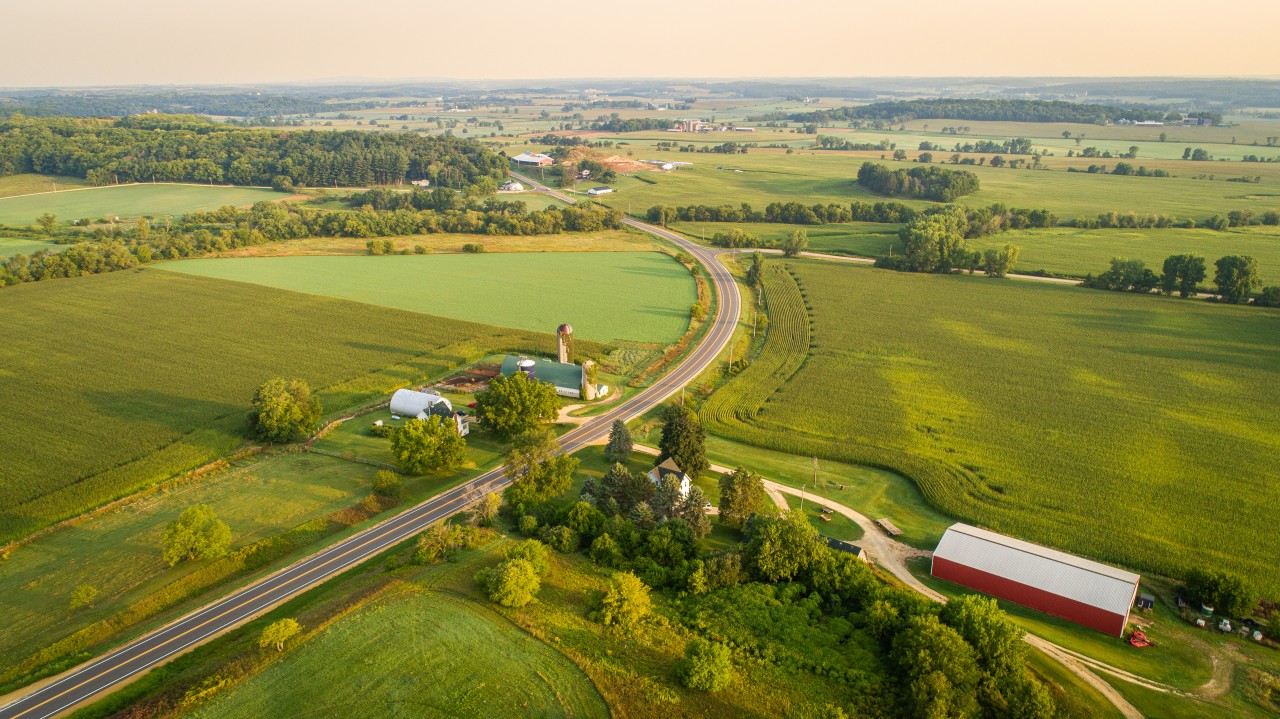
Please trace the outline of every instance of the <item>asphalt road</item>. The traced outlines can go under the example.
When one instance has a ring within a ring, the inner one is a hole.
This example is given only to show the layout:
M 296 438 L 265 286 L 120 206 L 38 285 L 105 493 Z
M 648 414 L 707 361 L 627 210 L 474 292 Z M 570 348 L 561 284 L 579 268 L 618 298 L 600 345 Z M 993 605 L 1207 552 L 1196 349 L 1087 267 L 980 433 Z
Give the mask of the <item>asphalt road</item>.
M 501 490 L 509 483 L 501 467 L 428 500 L 201 609 L 189 614 L 0 707 L 0 719 L 47 719 L 116 688 L 179 653 L 241 623 L 416 534 L 432 524 L 463 509 L 484 494 Z M 641 414 L 665 400 L 711 365 L 730 339 L 739 317 L 741 299 L 729 271 L 718 261 L 715 251 L 703 248 L 663 229 L 629 219 L 625 223 L 673 242 L 695 257 L 707 268 L 716 289 L 717 311 L 700 342 L 677 367 L 638 394 L 561 436 L 562 451 L 570 454 L 604 437 L 615 419 L 627 420 Z M 574 200 L 523 178 L 537 188 L 570 203 Z

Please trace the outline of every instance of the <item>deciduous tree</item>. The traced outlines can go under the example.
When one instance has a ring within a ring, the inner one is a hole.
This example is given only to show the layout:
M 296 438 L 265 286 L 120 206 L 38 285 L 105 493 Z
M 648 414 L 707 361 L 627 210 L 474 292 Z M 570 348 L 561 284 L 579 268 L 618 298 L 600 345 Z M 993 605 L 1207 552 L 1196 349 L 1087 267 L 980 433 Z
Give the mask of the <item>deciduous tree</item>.
M 694 636 L 686 645 L 684 658 L 678 668 L 678 673 L 683 685 L 688 688 L 708 692 L 715 692 L 732 682 L 733 672 L 730 650 L 725 645 Z
M 212 509 L 207 504 L 197 504 L 189 507 L 167 527 L 163 541 L 163 557 L 171 567 L 184 560 L 214 558 L 225 556 L 231 544 L 231 531 L 226 523 L 217 519 Z
M 259 439 L 269 442 L 286 442 L 298 440 L 315 430 L 322 411 L 320 402 L 313 397 L 306 382 L 299 379 L 287 381 L 281 378 L 274 378 L 260 386 L 253 399 L 250 419 L 254 432 Z
M 561 494 L 567 490 L 579 463 L 578 459 L 561 453 L 559 442 L 551 431 L 545 429 L 529 431 L 517 436 L 507 455 L 506 474 L 512 482 L 506 490 L 506 502 L 513 508 L 523 506 L 527 509 Z
M 739 466 L 734 472 L 723 474 L 719 480 L 720 496 L 719 514 L 720 522 L 726 526 L 740 530 L 751 516 L 772 506 L 760 475 L 751 472 Z
M 291 618 L 286 618 L 277 621 L 265 627 L 259 639 L 258 645 L 263 648 L 274 646 L 278 652 L 282 652 L 286 642 L 301 631 L 301 627 L 297 621 Z
M 506 607 L 522 607 L 533 601 L 540 589 L 540 579 L 534 567 L 529 561 L 522 559 L 508 559 L 493 568 L 482 570 L 475 575 L 475 580 L 486 592 L 492 601 Z
M 391 435 L 391 448 L 397 464 L 402 470 L 411 474 L 419 475 L 434 471 L 446 471 L 455 469 L 462 465 L 465 454 L 465 440 L 458 432 L 454 422 L 438 415 L 432 415 L 425 419 L 409 419 Z
M 537 428 L 541 423 L 554 420 L 558 415 L 560 404 L 553 384 L 529 378 L 524 372 L 516 372 L 508 376 L 499 376 L 490 381 L 488 388 L 476 395 L 476 410 L 478 415 L 492 432 L 501 439 L 508 439 L 517 435 Z
M 1240 304 L 1248 301 L 1250 295 L 1260 284 L 1256 260 L 1250 256 L 1226 256 L 1219 259 L 1215 264 L 1216 269 L 1215 278 L 1218 293 L 1222 301 L 1234 304 Z
M 626 629 L 632 628 L 649 615 L 652 609 L 652 601 L 649 588 L 632 572 L 621 572 L 610 575 L 595 615 L 600 622 L 608 626 L 616 626 Z

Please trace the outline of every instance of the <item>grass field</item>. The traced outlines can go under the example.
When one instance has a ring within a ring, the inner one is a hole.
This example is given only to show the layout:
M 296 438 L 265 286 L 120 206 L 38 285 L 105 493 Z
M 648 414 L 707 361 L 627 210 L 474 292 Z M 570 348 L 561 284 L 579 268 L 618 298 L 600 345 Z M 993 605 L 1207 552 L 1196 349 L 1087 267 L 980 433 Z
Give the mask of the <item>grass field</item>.
M 86 218 L 96 221 L 103 218 L 169 215 L 177 215 L 198 210 L 213 210 L 225 205 L 243 206 L 262 200 L 276 200 L 286 196 L 268 189 L 241 187 L 158 184 L 140 184 L 87 189 L 0 199 L 0 224 L 18 226 L 34 224 L 36 217 L 46 212 L 55 214 L 63 223 Z
M 21 195 L 50 192 L 58 189 L 88 186 L 88 182 L 81 178 L 36 174 L 20 174 L 16 175 L 0 175 L 0 198 Z
M 1201 219 L 1237 208 L 1263 211 L 1280 207 L 1280 172 L 1275 163 L 1206 163 L 1184 163 L 1177 177 L 1159 178 L 1068 173 L 1064 168 L 1079 163 L 1062 161 L 1055 170 L 1035 171 L 975 166 L 963 167 L 979 175 L 982 190 L 958 199 L 959 204 L 984 207 L 999 202 L 1012 207 L 1047 208 L 1062 218 L 1091 217 L 1106 211 L 1156 213 Z M 653 205 L 726 204 L 750 203 L 760 210 L 773 201 L 829 202 L 874 201 L 886 199 L 865 191 L 854 183 L 859 165 L 869 159 L 896 169 L 914 167 L 915 163 L 879 159 L 880 153 L 798 153 L 786 156 L 783 151 L 759 149 L 743 155 L 668 153 L 662 156 L 696 163 L 672 173 L 644 173 L 647 182 L 625 177 L 618 185 L 619 192 L 603 197 L 600 202 L 639 214 Z M 1265 174 L 1261 184 L 1224 182 L 1225 177 Z M 1193 179 L 1199 173 L 1216 174 L 1217 181 Z M 933 203 L 909 201 L 912 205 L 923 207 Z
M 1212 287 L 1213 263 L 1220 257 L 1230 254 L 1251 255 L 1257 260 L 1264 286 L 1280 283 L 1280 228 L 1269 226 L 1252 226 L 1219 231 L 1201 228 L 1131 229 L 1096 229 L 1054 228 L 1011 231 L 966 241 L 976 250 L 1013 244 L 1021 248 L 1020 258 L 1014 270 L 1022 272 L 1046 271 L 1053 274 L 1082 277 L 1106 270 L 1112 257 L 1141 258 L 1158 273 L 1168 255 L 1186 253 L 1200 254 L 1206 258 L 1210 273 L 1205 288 Z M 869 257 L 877 257 L 902 252 L 903 246 L 897 234 L 900 225 L 858 222 L 821 225 L 800 225 L 765 223 L 712 223 L 678 222 L 670 227 L 692 238 L 711 238 L 715 233 L 740 228 L 756 236 L 764 243 L 777 243 L 799 228 L 807 231 L 810 251 Z
M 0 666 L 11 666 L 40 648 L 84 626 L 114 614 L 202 566 L 199 562 L 167 567 L 162 558 L 162 536 L 166 526 L 191 504 L 206 503 L 233 529 L 233 549 L 272 536 L 353 503 L 367 494 L 375 468 L 315 454 L 285 454 L 262 460 L 246 461 L 206 481 L 195 482 L 171 492 L 148 496 L 43 537 L 16 551 L 0 565 L 0 611 L 6 618 L 6 630 L 0 634 Z M 70 595 L 81 583 L 93 586 L 100 591 L 93 608 L 74 612 L 67 610 Z
M 689 308 L 696 299 L 696 289 L 688 271 L 668 256 L 658 253 L 567 253 L 495 254 L 477 255 L 245 258 L 190 260 L 161 264 L 162 268 L 176 272 L 249 282 L 302 292 L 334 296 L 389 307 L 537 331 L 552 331 L 561 321 L 573 324 L 576 337 L 600 341 L 624 340 L 667 343 L 677 341 L 689 323 Z
M 651 236 L 628 230 L 607 230 L 599 232 L 525 236 L 500 236 L 446 233 L 385 238 L 393 243 L 397 251 L 413 252 L 418 245 L 433 253 L 461 253 L 466 244 L 483 243 L 487 253 L 530 252 L 629 252 L 655 250 L 660 246 Z M 295 255 L 368 255 L 367 240 L 360 238 L 342 238 L 314 237 L 244 247 L 220 253 L 216 257 L 273 257 Z
M 56 252 L 66 248 L 67 246 L 38 240 L 7 238 L 0 237 L 0 259 L 20 254 L 31 255 L 38 251 L 47 249 Z
M 5 315 L 11 338 L 0 349 L 0 397 L 8 408 L 0 420 L 0 456 L 5 457 L 4 480 L 0 487 L 0 540 L 14 538 L 209 460 L 242 442 L 249 401 L 256 386 L 276 375 L 306 379 L 331 412 L 498 350 L 551 351 L 551 337 L 240 283 L 148 269 L 15 286 L 0 293 L 0 311 Z
M 790 262 L 802 301 L 767 286 L 772 330 L 757 363 L 707 401 L 704 416 L 715 433 L 778 450 L 892 468 L 912 477 L 933 504 L 954 516 L 1035 541 L 1150 571 L 1177 573 L 1190 566 L 1227 567 L 1251 576 L 1268 595 L 1280 589 L 1268 558 L 1280 555 L 1280 539 L 1273 531 L 1278 497 L 1274 483 L 1280 419 L 1271 409 L 1280 399 L 1276 312 L 979 278 L 912 275 L 811 261 Z M 804 305 L 812 307 L 811 338 L 804 344 Z M 785 287 L 785 279 L 771 271 L 772 285 Z M 1223 518 L 1230 517 L 1231 532 L 1221 532 Z
M 325 630 L 283 661 L 275 663 L 250 680 L 188 716 L 203 718 L 296 715 L 299 707 L 314 715 L 337 713 L 349 718 L 453 716 L 515 717 L 610 717 L 609 709 L 589 678 L 568 659 L 479 602 L 449 593 L 415 587 L 361 609 Z

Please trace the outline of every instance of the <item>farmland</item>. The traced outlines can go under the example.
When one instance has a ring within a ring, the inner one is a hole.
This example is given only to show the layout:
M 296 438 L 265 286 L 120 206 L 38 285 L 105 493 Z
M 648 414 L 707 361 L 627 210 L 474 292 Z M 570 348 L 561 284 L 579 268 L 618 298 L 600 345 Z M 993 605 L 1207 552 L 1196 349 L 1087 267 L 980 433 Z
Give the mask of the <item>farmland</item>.
M 309 381 L 329 412 L 338 410 L 499 349 L 550 350 L 551 337 L 252 285 L 147 269 L 11 287 L 0 293 L 0 308 L 7 320 L 11 339 L 0 348 L 0 397 L 8 408 L 0 422 L 0 455 L 6 458 L 0 538 L 11 539 L 210 460 L 242 442 L 249 399 L 257 385 L 274 376 L 299 377 Z
M 684 332 L 697 291 L 686 269 L 661 253 L 566 253 L 494 254 L 475 255 L 241 258 L 193 260 L 165 263 L 161 268 L 183 273 L 249 282 L 302 292 L 333 296 L 383 306 L 536 331 L 551 331 L 559 322 L 571 322 L 578 337 L 601 341 L 674 342 Z
M 0 175 L 0 198 L 49 192 L 59 188 L 84 187 L 89 185 L 83 178 L 34 174 L 18 174 L 16 175 Z
M 610 711 L 588 677 L 563 655 L 528 634 L 481 603 L 451 594 L 414 586 L 365 607 L 316 636 L 285 661 L 275 663 L 249 681 L 188 716 L 203 718 L 286 715 L 302 705 L 315 712 L 338 712 L 347 717 L 417 717 L 431 715 L 506 717 L 609 717 Z
M 244 206 L 258 201 L 281 199 L 285 195 L 263 188 L 164 184 L 138 184 L 84 189 L 0 199 L 0 224 L 16 226 L 31 225 L 42 213 L 52 213 L 64 222 L 82 219 L 100 220 L 104 218 L 170 215 L 178 215 L 198 210 L 213 210 L 225 205 Z
M 790 263 L 803 305 L 775 271 L 766 292 L 774 326 L 757 363 L 710 397 L 703 411 L 714 433 L 779 450 L 892 468 L 914 479 L 931 503 L 954 516 L 1018 536 L 1149 571 L 1178 573 L 1190 566 L 1224 566 L 1249 575 L 1271 592 L 1277 588 L 1266 559 L 1280 552 L 1274 532 L 1276 489 L 1266 478 L 1275 474 L 1280 424 L 1269 408 L 1280 400 L 1274 312 L 978 278 L 911 275 L 801 260 Z M 807 348 L 799 307 L 811 305 L 812 329 Z M 1232 517 L 1232 533 L 1219 532 L 1219 518 Z
M 55 252 L 65 249 L 65 246 L 38 240 L 10 238 L 0 238 L 0 260 L 18 254 L 30 255 L 41 250 L 49 250 Z

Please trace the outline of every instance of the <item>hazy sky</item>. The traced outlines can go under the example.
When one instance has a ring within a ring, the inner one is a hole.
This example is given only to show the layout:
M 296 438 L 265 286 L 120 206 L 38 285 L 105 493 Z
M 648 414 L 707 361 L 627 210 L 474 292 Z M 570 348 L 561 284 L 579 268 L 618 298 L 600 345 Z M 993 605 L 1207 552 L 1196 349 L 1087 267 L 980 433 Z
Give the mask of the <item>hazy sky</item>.
M 432 0 L 37 0 L 0 0 L 0 86 L 31 86 L 160 83 L 240 83 L 342 79 L 485 79 L 589 77 L 656 77 L 1090 75 L 1280 75 L 1280 55 L 1274 35 L 1280 24 L 1280 3 L 1275 0 L 1167 0 L 1162 2 L 1079 0 L 1074 2 L 965 0 L 860 1 L 652 0 L 493 1 L 439 2 Z

